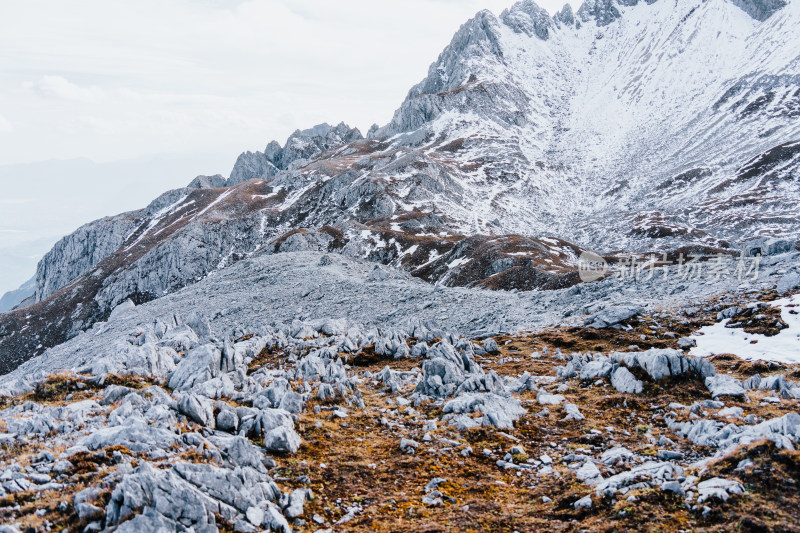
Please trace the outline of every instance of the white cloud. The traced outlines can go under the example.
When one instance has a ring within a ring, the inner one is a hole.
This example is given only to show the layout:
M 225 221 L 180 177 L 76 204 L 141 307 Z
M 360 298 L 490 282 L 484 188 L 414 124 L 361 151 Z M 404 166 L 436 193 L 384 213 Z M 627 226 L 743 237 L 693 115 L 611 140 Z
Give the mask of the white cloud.
M 81 102 L 93 102 L 103 97 L 103 91 L 96 86 L 83 87 L 74 83 L 59 75 L 43 75 L 39 81 L 35 82 L 24 82 L 23 87 L 37 91 L 40 94 L 47 97 L 54 97 L 66 100 Z
M 2 115 L 0 115 L 0 133 L 9 133 L 13 131 L 14 131 L 13 124 L 12 126 L 11 122 Z
M 121 0 L 85 0 L 78 4 L 52 0 L 4 0 L 0 26 L 0 64 L 0 94 L 9 119 L 0 121 L 0 131 L 6 131 L 13 120 L 15 135 L 4 141 L 0 164 L 55 158 L 85 157 L 102 161 L 166 152 L 226 154 L 232 164 L 239 152 L 260 148 L 273 138 L 283 142 L 293 130 L 324 122 L 346 122 L 365 130 L 373 123 L 386 124 L 413 84 L 418 83 L 460 25 L 480 9 L 488 8 L 498 13 L 514 0 L 406 0 L 402 3 L 367 0 L 140 0 L 134 3 Z

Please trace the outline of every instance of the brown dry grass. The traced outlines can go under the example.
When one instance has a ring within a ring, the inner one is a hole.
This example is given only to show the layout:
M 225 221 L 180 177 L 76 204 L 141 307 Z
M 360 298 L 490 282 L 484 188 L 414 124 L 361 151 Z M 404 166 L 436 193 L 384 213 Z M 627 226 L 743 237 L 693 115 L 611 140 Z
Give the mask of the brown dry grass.
M 541 414 L 532 391 L 520 396 L 529 413 L 517 422 L 515 429 L 503 432 L 487 427 L 460 433 L 440 424 L 429 444 L 421 441 L 421 421 L 400 412 L 390 420 L 406 425 L 402 430 L 381 425 L 382 409 L 396 409 L 378 389 L 362 388 L 366 409 L 352 412 L 343 420 L 323 415 L 304 414 L 298 426 L 304 444 L 296 456 L 283 458 L 277 475 L 285 488 L 299 487 L 298 476 L 307 475 L 317 498 L 307 506 L 307 519 L 316 513 L 332 524 L 344 515 L 348 506 L 358 502 L 364 510 L 352 520 L 334 528 L 338 531 L 616 531 L 796 531 L 800 498 L 797 488 L 796 454 L 763 456 L 763 462 L 780 491 L 753 489 L 756 477 L 724 471 L 725 477 L 740 479 L 748 488 L 748 493 L 725 504 L 716 501 L 708 517 L 689 509 L 682 500 L 655 489 L 634 491 L 637 502 L 595 497 L 593 509 L 576 512 L 571 504 L 591 492 L 558 459 L 568 452 L 584 449 L 596 454 L 614 446 L 625 446 L 640 455 L 655 457 L 660 447 L 650 443 L 662 435 L 675 440 L 689 463 L 714 452 L 682 440 L 666 427 L 664 419 L 672 402 L 688 405 L 711 397 L 701 381 L 691 375 L 654 382 L 648 379 L 643 395 L 622 395 L 606 384 L 598 386 L 573 380 L 564 395 L 587 417 L 583 422 L 564 422 L 561 407 L 550 407 L 548 414 Z M 478 358 L 483 366 L 505 375 L 518 375 L 526 371 L 536 375 L 554 375 L 554 367 L 568 360 L 555 354 L 558 347 L 565 353 L 584 351 L 607 353 L 638 345 L 640 349 L 676 347 L 676 340 L 714 321 L 710 313 L 689 320 L 673 317 L 645 317 L 629 322 L 630 331 L 559 328 L 517 336 L 496 338 L 501 351 Z M 559 477 L 542 477 L 503 469 L 494 464 L 516 443 L 524 447 L 526 456 L 534 459 L 546 453 L 554 458 Z M 800 369 L 742 361 L 734 356 L 718 356 L 713 360 L 719 371 L 744 380 L 757 372 L 763 375 L 779 371 L 798 374 Z M 750 402 L 726 401 L 727 406 L 741 406 L 747 414 L 769 419 L 797 410 L 797 401 L 763 405 L 759 400 L 771 393 L 755 391 Z M 397 370 L 409 370 L 420 363 L 414 360 L 395 361 L 375 354 L 369 347 L 349 361 L 358 370 L 378 371 L 386 365 Z M 436 476 L 448 479 L 439 489 L 457 502 L 435 507 L 423 505 L 424 485 Z M 398 447 L 402 436 L 422 443 L 416 455 L 404 455 Z M 416 409 L 429 417 L 442 415 L 439 409 L 426 405 Z M 529 355 L 548 347 L 549 354 L 536 360 Z M 273 354 L 264 364 L 280 364 L 281 354 Z M 460 442 L 456 447 L 439 442 L 440 437 Z M 720 468 L 715 465 L 702 475 L 705 480 Z M 474 452 L 465 458 L 459 452 L 469 445 Z M 310 523 L 300 530 L 312 531 L 321 526 Z M 484 447 L 495 452 L 490 458 L 481 454 Z M 689 419 L 688 412 L 680 411 L 678 419 Z M 606 476 L 616 472 L 602 467 Z M 553 500 L 544 504 L 544 495 Z
M 642 395 L 622 395 L 609 386 L 570 380 L 568 389 L 560 394 L 579 407 L 586 420 L 565 422 L 563 408 L 551 406 L 545 413 L 530 391 L 519 396 L 528 413 L 510 430 L 479 428 L 460 433 L 440 422 L 430 442 L 422 442 L 424 420 L 442 416 L 441 408 L 431 405 L 416 406 L 416 415 L 389 402 L 391 396 L 381 392 L 379 384 L 365 380 L 360 387 L 366 406 L 363 410 L 350 409 L 347 419 L 333 417 L 329 407 L 342 399 L 322 404 L 312 399 L 296 424 L 304 442 L 298 454 L 275 457 L 279 465 L 271 474 L 284 491 L 301 487 L 300 476 L 308 476 L 315 497 L 306 507 L 304 532 L 323 528 L 310 520 L 317 513 L 330 525 L 343 517 L 348 507 L 358 503 L 363 509 L 350 521 L 334 527 L 336 531 L 428 532 L 439 531 L 798 531 L 800 522 L 800 452 L 778 450 L 770 443 L 755 444 L 696 473 L 704 479 L 717 476 L 740 480 L 749 492 L 724 504 L 716 501 L 707 517 L 688 508 L 683 500 L 654 489 L 633 491 L 636 501 L 594 496 L 592 509 L 576 511 L 571 504 L 592 492 L 561 460 L 567 453 L 590 453 L 595 456 L 612 447 L 624 446 L 643 457 L 655 457 L 660 447 L 652 443 L 662 435 L 674 440 L 689 464 L 715 452 L 679 439 L 665 424 L 671 402 L 688 405 L 711 397 L 701 381 L 691 375 L 646 383 Z M 608 353 L 637 345 L 640 349 L 676 347 L 676 340 L 713 321 L 712 312 L 687 320 L 683 317 L 641 317 L 628 323 L 629 330 L 595 330 L 577 327 L 548 329 L 537 333 L 496 337 L 500 351 L 477 358 L 484 368 L 512 377 L 527 371 L 534 375 L 554 375 L 555 366 L 566 364 L 568 354 L 575 351 Z M 79 483 L 68 491 L 44 493 L 35 501 L 30 493 L 14 495 L 12 501 L 0 502 L 2 521 L 21 521 L 24 527 L 41 527 L 46 519 L 58 527 L 79 528 L 75 514 L 59 512 L 57 503 L 100 479 L 114 468 L 112 450 L 74 455 L 75 471 L 69 474 Z M 800 377 L 800 368 L 743 361 L 729 354 L 712 358 L 719 372 L 742 378 L 779 372 Z M 342 354 L 355 372 L 378 371 L 385 367 L 407 371 L 419 366 L 420 360 L 380 357 L 370 345 L 357 354 Z M 503 469 L 496 464 L 514 444 L 525 449 L 515 460 L 536 459 L 546 454 L 553 458 L 557 477 Z M 79 378 L 62 375 L 49 379 L 36 394 L 44 402 L 63 402 L 69 393 L 74 401 L 100 391 L 90 388 L 78 389 Z M 750 391 L 750 402 L 726 400 L 726 406 L 740 406 L 745 412 L 768 420 L 797 410 L 797 400 L 768 405 L 759 401 L 773 392 Z M 250 373 L 262 367 L 283 368 L 287 354 L 282 350 L 264 349 L 249 366 Z M 434 476 L 447 479 L 438 489 L 454 502 L 432 507 L 422 503 L 426 485 Z M 37 453 L 42 446 L 5 450 L 0 460 L 13 456 L 24 463 L 25 456 Z M 421 445 L 415 455 L 403 454 L 398 445 L 403 437 L 416 439 Z M 735 468 L 745 456 L 756 463 L 753 469 L 738 472 Z M 183 453 L 184 461 L 207 462 L 200 452 Z M 147 380 L 124 381 L 118 383 L 141 388 L 149 384 Z M 601 468 L 607 477 L 626 467 Z M 679 410 L 677 419 L 690 420 L 688 411 Z M 542 353 L 546 346 L 548 354 L 533 360 L 530 353 Z M 222 531 L 231 531 L 231 525 L 218 522 Z M 383 416 L 401 427 L 382 424 Z M 43 517 L 34 514 L 35 509 L 46 509 Z M 553 393 L 560 383 L 544 387 Z M 9 512 L 9 505 L 21 505 L 17 511 Z M 313 414 L 315 404 L 322 408 L 321 414 Z M 472 454 L 460 454 L 469 445 Z M 190 424 L 179 431 L 192 431 Z

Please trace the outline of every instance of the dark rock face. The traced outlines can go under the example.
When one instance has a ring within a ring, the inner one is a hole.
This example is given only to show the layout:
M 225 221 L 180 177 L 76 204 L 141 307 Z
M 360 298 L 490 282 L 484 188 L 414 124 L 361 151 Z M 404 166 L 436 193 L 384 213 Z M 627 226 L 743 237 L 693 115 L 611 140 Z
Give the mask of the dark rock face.
M 755 19 L 763 22 L 787 4 L 785 0 L 730 0 L 735 4 Z

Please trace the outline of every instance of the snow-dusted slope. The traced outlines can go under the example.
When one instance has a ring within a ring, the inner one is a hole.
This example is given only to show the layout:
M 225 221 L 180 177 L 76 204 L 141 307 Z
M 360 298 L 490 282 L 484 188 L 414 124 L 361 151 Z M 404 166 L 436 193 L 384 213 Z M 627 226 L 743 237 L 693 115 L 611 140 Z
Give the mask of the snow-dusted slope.
M 586 5 L 573 17 L 561 15 L 546 20 L 532 2 L 521 2 L 497 18 L 485 11 L 464 26 L 430 71 L 429 78 L 413 89 L 389 126 L 378 132 L 378 137 L 401 134 L 404 141 L 426 147 L 466 138 L 458 157 L 464 163 L 481 162 L 477 168 L 460 176 L 465 184 L 482 192 L 462 208 L 488 214 L 480 229 L 493 232 L 552 233 L 603 249 L 653 246 L 648 242 L 632 242 L 624 227 L 639 214 L 661 210 L 674 224 L 709 232 L 719 238 L 736 240 L 760 232 L 788 232 L 797 229 L 798 190 L 794 171 L 800 149 L 790 144 L 772 171 L 791 164 L 791 173 L 765 177 L 766 171 L 743 177 L 740 169 L 758 155 L 800 139 L 800 51 L 797 34 L 800 23 L 800 3 L 793 1 L 761 22 L 728 0 L 682 0 L 627 6 L 614 4 L 616 15 L 594 19 Z M 488 223 L 498 217 L 501 227 Z

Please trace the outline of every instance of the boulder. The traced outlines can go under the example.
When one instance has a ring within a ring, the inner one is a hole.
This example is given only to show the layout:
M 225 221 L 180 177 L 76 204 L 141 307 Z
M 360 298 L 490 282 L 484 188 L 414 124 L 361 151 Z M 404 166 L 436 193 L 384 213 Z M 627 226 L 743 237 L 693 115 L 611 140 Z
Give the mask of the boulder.
M 697 487 L 698 493 L 698 505 L 710 499 L 717 499 L 723 502 L 727 502 L 731 496 L 744 494 L 745 490 L 744 486 L 737 481 L 717 477 L 698 483 Z
M 303 515 L 304 511 L 304 506 L 307 499 L 311 499 L 312 494 L 309 489 L 295 489 L 286 499 L 286 503 L 283 512 L 286 517 L 290 519 L 296 519 Z
M 591 461 L 586 461 L 575 473 L 576 477 L 588 485 L 593 486 L 602 482 L 603 478 L 601 473 L 597 466 Z
M 407 454 L 411 454 L 415 453 L 417 448 L 419 447 L 419 443 L 411 439 L 402 438 L 399 446 L 401 451 Z
M 296 453 L 302 443 L 300 436 L 296 433 L 294 429 L 284 426 L 279 426 L 265 433 L 264 442 L 264 446 L 269 452 L 286 453 Z
M 627 448 L 619 446 L 605 451 L 601 455 L 600 462 L 607 466 L 613 466 L 621 463 L 625 463 L 634 459 L 634 454 Z
M 178 463 L 168 470 L 155 469 L 146 462 L 125 474 L 112 493 L 111 498 L 106 508 L 106 526 L 112 526 L 125 522 L 117 531 L 142 531 L 125 525 L 131 523 L 137 526 L 157 527 L 152 531 L 176 531 L 192 528 L 196 531 L 214 530 L 215 514 L 231 523 L 243 518 L 249 508 L 277 500 L 281 493 L 269 476 L 249 468 L 224 469 L 207 464 Z
M 556 394 L 552 394 L 542 391 L 537 394 L 537 402 L 542 405 L 559 405 L 566 400 L 564 396 Z
M 730 376 L 720 375 L 706 377 L 705 384 L 715 400 L 722 397 L 747 398 L 747 394 L 740 381 Z
M 233 409 L 221 409 L 216 417 L 216 428 L 223 431 L 230 432 L 235 432 L 238 427 L 238 417 Z
M 599 329 L 607 328 L 617 326 L 622 322 L 637 316 L 644 312 L 644 308 L 636 305 L 622 305 L 607 308 L 593 315 L 585 321 L 585 325 L 592 328 Z
M 134 389 L 128 387 L 116 385 L 109 385 L 104 391 L 102 398 L 99 403 L 102 405 L 110 405 L 115 403 L 130 393 L 135 392 Z
M 601 360 L 599 361 L 592 361 L 586 364 L 581 368 L 580 377 L 583 380 L 595 380 L 599 378 L 607 378 L 611 374 L 613 367 L 609 361 L 605 360 Z
M 682 349 L 687 350 L 693 347 L 697 347 L 697 340 L 691 337 L 683 337 L 677 340 L 677 345 Z
M 170 376 L 169 381 L 169 387 L 174 390 L 180 391 L 189 390 L 196 385 L 199 385 L 219 375 L 220 371 L 221 357 L 221 352 L 217 347 L 211 344 L 207 344 L 198 347 L 190 351 L 174 370 Z
M 561 420 L 564 421 L 569 421 L 571 420 L 580 421 L 585 419 L 585 416 L 581 413 L 576 405 L 569 403 L 563 405 L 564 410 L 566 413 L 566 417 Z
M 191 420 L 203 426 L 213 429 L 215 426 L 215 421 L 213 403 L 210 399 L 197 395 L 189 393 L 182 396 L 178 403 L 178 411 Z
M 492 393 L 467 393 L 447 402 L 444 406 L 443 413 L 456 414 L 478 413 L 482 415 L 477 421 L 480 425 L 512 430 L 514 422 L 527 412 L 520 404 L 517 399 L 509 396 L 502 396 Z
M 644 483 L 648 486 L 659 487 L 668 482 L 674 481 L 683 476 L 683 470 L 680 466 L 667 462 L 659 462 L 651 461 L 635 467 L 631 469 L 609 477 L 596 485 L 594 489 L 599 494 L 613 495 L 618 491 L 635 484 Z
M 642 368 L 655 381 L 672 376 L 679 376 L 687 373 L 691 373 L 703 378 L 715 375 L 714 366 L 705 359 L 690 357 L 680 350 L 654 348 L 643 352 L 616 352 L 611 354 L 611 359 L 630 368 Z
M 170 431 L 150 425 L 137 418 L 131 418 L 123 425 L 98 429 L 84 438 L 78 440 L 78 445 L 84 446 L 90 450 L 97 450 L 118 445 L 124 446 L 134 452 L 143 452 L 147 453 L 157 450 L 166 449 L 179 440 L 177 435 Z
M 625 367 L 619 367 L 613 374 L 611 378 L 611 385 L 618 391 L 624 393 L 641 393 L 643 389 L 643 383 L 639 380 Z

